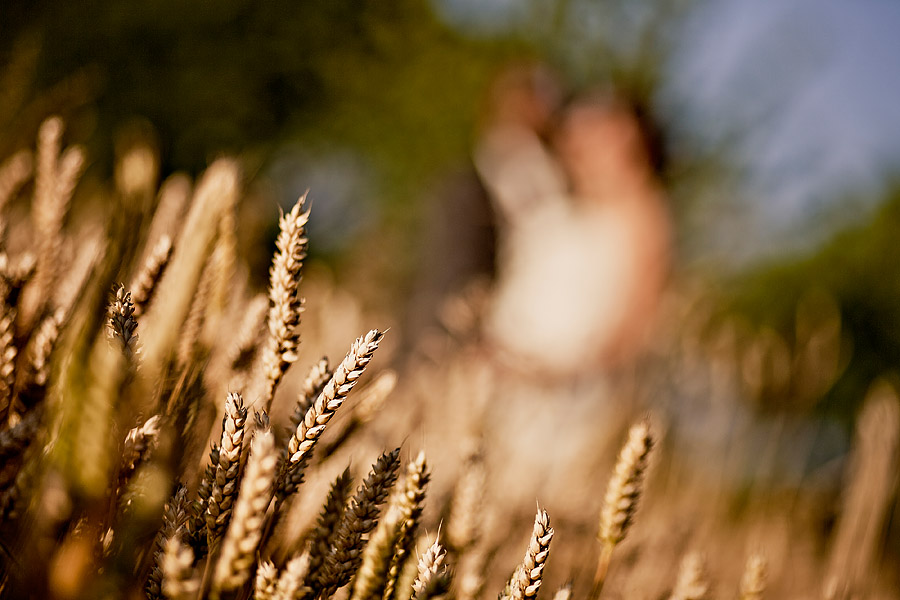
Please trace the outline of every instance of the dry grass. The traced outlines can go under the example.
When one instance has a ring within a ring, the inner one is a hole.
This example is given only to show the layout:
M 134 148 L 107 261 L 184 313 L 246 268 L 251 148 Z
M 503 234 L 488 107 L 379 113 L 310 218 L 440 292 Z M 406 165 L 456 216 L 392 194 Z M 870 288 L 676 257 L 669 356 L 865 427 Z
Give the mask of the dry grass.
M 807 319 L 795 348 L 768 333 L 756 333 L 744 351 L 726 334 L 711 342 L 691 324 L 702 320 L 682 305 L 669 312 L 685 328 L 662 338 L 653 358 L 670 371 L 647 369 L 618 381 L 602 377 L 559 383 L 497 364 L 475 330 L 479 308 L 463 297 L 452 304 L 468 316 L 404 362 L 375 323 L 388 325 L 321 272 L 302 275 L 307 252 L 305 196 L 282 216 L 267 294 L 252 295 L 238 257 L 235 212 L 241 188 L 239 165 L 228 158 L 213 163 L 195 186 L 180 175 L 156 188 L 157 158 L 140 146 L 123 155 L 111 204 L 129 219 L 75 228 L 65 221 L 85 159 L 82 149 L 64 147 L 62 121 L 52 118 L 39 130 L 36 154 L 20 152 L 0 165 L 0 220 L 7 233 L 0 248 L 0 587 L 1 598 L 215 598 L 379 600 L 510 598 L 636 598 L 889 597 L 897 577 L 884 565 L 886 528 L 895 515 L 900 409 L 891 384 L 876 385 L 859 421 L 841 503 L 828 514 L 818 471 L 805 470 L 800 484 L 779 487 L 757 475 L 772 472 L 784 421 L 761 450 L 740 404 L 724 400 L 733 389 L 752 397 L 793 388 L 806 404 L 834 380 L 839 326 Z M 703 430 L 725 405 L 733 437 L 716 461 L 685 429 Z M 30 213 L 7 211 L 23 191 L 34 193 Z M 354 469 L 381 455 L 354 495 Z M 323 352 L 333 356 L 363 331 L 333 370 Z M 647 397 L 678 398 L 678 409 Z M 535 497 L 541 504 L 529 535 Z

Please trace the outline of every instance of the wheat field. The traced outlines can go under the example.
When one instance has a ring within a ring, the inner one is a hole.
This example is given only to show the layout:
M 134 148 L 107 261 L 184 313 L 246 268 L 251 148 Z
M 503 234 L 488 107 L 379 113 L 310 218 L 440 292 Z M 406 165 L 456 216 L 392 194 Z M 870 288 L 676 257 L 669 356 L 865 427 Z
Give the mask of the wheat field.
M 797 395 L 816 395 L 834 372 L 825 324 L 810 337 L 818 345 L 787 349 L 796 360 L 779 361 L 782 347 L 761 334 L 748 339 L 700 334 L 707 322 L 686 288 L 673 295 L 666 313 L 674 330 L 655 345 L 651 365 L 611 380 L 591 379 L 561 385 L 493 363 L 476 330 L 485 292 L 476 286 L 448 302 L 441 316 L 446 329 L 402 361 L 392 343 L 394 317 L 369 309 L 325 273 L 303 273 L 308 251 L 307 223 L 316 216 L 304 195 L 280 219 L 266 290 L 254 291 L 238 248 L 237 208 L 245 188 L 238 160 L 218 159 L 193 183 L 180 176 L 158 183 L 158 156 L 140 143 L 121 155 L 110 186 L 110 216 L 68 220 L 69 207 L 88 156 L 80 146 L 65 146 L 63 120 L 53 117 L 41 125 L 34 148 L 7 157 L 0 168 L 0 304 L 0 540 L 0 598 L 207 598 L 399 600 L 437 598 L 568 599 L 627 598 L 897 598 L 898 573 L 883 561 L 886 525 L 896 498 L 900 404 L 890 383 L 875 383 L 858 420 L 851 456 L 829 480 L 842 482 L 831 530 L 822 532 L 823 488 L 812 481 L 779 487 L 764 476 L 779 448 L 752 446 L 744 413 L 724 400 L 736 387 L 750 396 L 787 379 L 806 382 Z M 688 432 L 731 418 L 733 436 L 725 446 L 695 444 Z M 663 397 L 700 407 L 672 414 Z

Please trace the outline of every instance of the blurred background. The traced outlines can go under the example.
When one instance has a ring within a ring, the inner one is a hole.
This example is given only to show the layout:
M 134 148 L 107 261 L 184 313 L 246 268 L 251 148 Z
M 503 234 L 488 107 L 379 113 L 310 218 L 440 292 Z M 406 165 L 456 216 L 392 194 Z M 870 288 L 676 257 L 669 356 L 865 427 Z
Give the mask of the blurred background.
M 252 285 L 264 288 L 277 225 L 277 206 L 289 207 L 310 188 L 312 277 L 349 292 L 363 308 L 394 323 L 394 365 L 440 364 L 453 351 L 467 370 L 482 356 L 493 366 L 495 387 L 517 381 L 541 404 L 572 397 L 625 398 L 630 409 L 615 424 L 649 408 L 662 415 L 672 443 L 697 467 L 715 448 L 714 484 L 729 491 L 728 511 L 743 510 L 761 487 L 810 521 L 809 529 L 824 540 L 831 534 L 858 415 L 867 396 L 892 394 L 900 357 L 900 68 L 900 5 L 882 0 L 751 3 L 734 0 L 528 0 L 429 0 L 299 2 L 86 0 L 82 2 L 4 0 L 0 6 L 0 158 L 32 145 L 39 124 L 51 114 L 65 117 L 67 142 L 86 145 L 90 163 L 74 199 L 72 221 L 103 205 L 119 151 L 137 136 L 159 151 L 161 179 L 183 170 L 194 176 L 219 155 L 237 155 L 246 169 L 246 195 L 239 208 L 239 241 Z M 900 545 L 894 484 L 876 544 L 896 559 Z M 896 459 L 886 473 L 896 478 Z

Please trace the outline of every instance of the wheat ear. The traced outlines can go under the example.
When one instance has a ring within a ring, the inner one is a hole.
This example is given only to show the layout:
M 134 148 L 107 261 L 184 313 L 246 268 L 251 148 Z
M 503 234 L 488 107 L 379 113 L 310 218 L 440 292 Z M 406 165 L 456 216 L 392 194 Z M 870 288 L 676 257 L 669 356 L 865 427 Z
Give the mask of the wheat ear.
M 32 172 L 32 163 L 33 161 L 31 153 L 27 151 L 19 151 L 5 161 L 0 166 L 0 211 L 3 211 L 7 204 L 15 195 L 20 188 L 28 179 Z
M 319 514 L 316 525 L 311 533 L 307 546 L 310 556 L 310 573 L 318 574 L 331 550 L 331 545 L 334 539 L 337 527 L 343 516 L 352 488 L 353 481 L 348 467 L 333 481 L 325 502 Z
M 385 515 L 378 524 L 365 548 L 361 565 L 356 575 L 352 597 L 355 600 L 379 600 L 383 597 L 390 598 L 393 592 L 393 585 L 400 568 L 415 540 L 415 532 L 421 512 L 425 486 L 429 477 L 426 470 L 424 452 L 420 452 L 416 459 L 408 466 L 405 481 L 391 498 Z
M 228 368 L 232 373 L 246 368 L 251 365 L 265 322 L 268 305 L 267 297 L 263 294 L 259 294 L 247 303 L 234 343 L 229 348 L 225 361 Z
M 20 151 L 9 158 L 0 165 L 0 247 L 5 246 L 7 220 L 3 214 L 6 206 L 10 200 L 14 198 L 21 187 L 31 175 L 33 158 L 29 151 Z
M 835 530 L 824 584 L 826 595 L 864 595 L 871 583 L 871 575 L 883 552 L 883 534 L 896 498 L 897 474 L 900 470 L 900 403 L 895 385 L 884 379 L 878 379 L 871 385 L 856 424 L 848 468 L 849 480 L 846 484 Z
M 303 420 L 308 410 L 312 407 L 313 403 L 322 391 L 332 376 L 327 357 L 323 357 L 312 365 L 301 387 L 291 418 L 292 429 L 296 430 Z
M 0 424 L 4 423 L 13 398 L 16 377 L 15 364 L 18 351 L 14 343 L 14 328 L 16 311 L 0 301 L 0 307 L 4 308 L 0 321 Z
M 191 206 L 184 220 L 183 229 L 190 234 L 182 236 L 174 247 L 172 255 L 163 275 L 157 285 L 154 300 L 145 314 L 143 341 L 144 345 L 144 379 L 148 385 L 160 376 L 179 338 L 180 330 L 190 309 L 201 273 L 208 257 L 217 232 L 217 224 L 222 214 L 232 210 L 239 189 L 239 168 L 234 160 L 220 159 L 209 166 L 197 187 Z
M 397 477 L 400 449 L 398 448 L 381 456 L 345 511 L 336 529 L 331 551 L 328 555 L 316 583 L 326 597 L 348 582 L 362 560 L 361 554 L 365 545 L 363 537 L 375 528 L 380 511 L 380 507 L 388 497 L 389 492 Z
M 32 217 L 37 233 L 38 256 L 33 288 L 23 310 L 26 322 L 32 322 L 33 317 L 41 312 L 59 268 L 63 223 L 71 197 L 84 165 L 85 159 L 83 150 L 79 147 L 69 147 L 61 154 L 62 120 L 57 117 L 52 117 L 43 123 L 38 134 L 37 167 Z
M 114 178 L 118 192 L 133 202 L 146 202 L 150 200 L 156 188 L 159 169 L 157 154 L 147 143 L 134 143 L 120 157 L 115 166 Z
M 330 420 L 349 394 L 371 360 L 383 336 L 379 330 L 372 330 L 353 343 L 349 352 L 342 362 L 338 365 L 330 379 L 306 413 L 303 420 L 296 428 L 288 442 L 287 454 L 279 484 L 276 501 L 279 505 L 297 489 L 301 480 L 302 472 L 310 453 Z
M 26 414 L 15 426 L 0 430 L 0 457 L 4 462 L 10 458 L 21 455 L 29 445 L 37 434 L 41 424 L 41 413 L 40 409 L 35 409 Z
M 17 308 L 22 289 L 33 277 L 36 267 L 36 258 L 32 252 L 24 252 L 14 262 L 4 251 L 0 250 L 0 299 L 9 312 Z M 0 231 L 0 245 L 2 245 L 2 231 Z
M 522 569 L 512 588 L 512 600 L 530 600 L 536 596 L 541 586 L 544 566 L 549 553 L 549 548 L 554 532 L 550 525 L 549 514 L 544 510 L 538 509 L 535 519 L 532 535 L 525 557 L 521 565 Z
M 159 281 L 171 257 L 172 251 L 172 241 L 169 235 L 163 235 L 156 242 L 131 283 L 130 288 L 132 292 L 132 301 L 134 306 L 133 317 L 138 318 L 144 314 L 154 296 Z
M 131 298 L 131 294 L 127 292 L 122 284 L 118 284 L 113 287 L 113 298 L 108 307 L 107 329 L 109 339 L 117 345 L 129 361 L 133 361 L 140 350 L 138 336 L 136 332 L 138 323 L 134 317 L 135 306 Z
M 748 559 L 740 583 L 740 600 L 762 600 L 767 584 L 767 562 L 764 556 L 760 554 L 752 554 Z
M 185 524 L 188 518 L 187 491 L 184 486 L 180 486 L 172 497 L 165 505 L 163 511 L 163 524 L 156 536 L 154 544 L 154 563 L 149 575 L 145 589 L 148 597 L 152 599 L 162 598 L 162 586 L 164 569 L 163 562 L 167 549 L 168 542 L 179 537 L 184 531 Z
M 348 412 L 348 418 L 344 419 L 327 444 L 324 444 L 320 451 L 319 462 L 323 461 L 332 455 L 352 438 L 353 434 L 373 419 L 387 398 L 396 386 L 397 378 L 396 372 L 392 370 L 382 370 L 369 381 L 358 393 L 358 398 Z
M 609 482 L 600 516 L 599 537 L 603 545 L 595 573 L 592 591 L 590 596 L 592 600 L 598 598 L 605 580 L 614 547 L 624 539 L 633 520 L 643 489 L 643 480 L 654 441 L 650 429 L 649 421 L 645 419 L 637 423 L 630 428 L 627 440 L 617 460 L 613 474 Z
M 275 565 L 271 560 L 264 560 L 258 565 L 254 582 L 253 600 L 273 600 L 276 587 L 279 577 L 278 570 Z
M 164 236 L 170 236 L 173 246 L 178 243 L 179 236 L 185 223 L 185 216 L 191 199 L 193 182 L 187 175 L 179 173 L 170 176 L 161 183 L 157 196 L 158 200 L 146 237 L 147 240 L 159 240 Z M 145 263 L 149 251 L 148 247 L 141 262 Z
M 280 230 L 276 243 L 276 250 L 270 270 L 268 327 L 269 337 L 262 351 L 261 361 L 263 381 L 261 397 L 263 406 L 268 409 L 271 404 L 276 389 L 288 367 L 298 358 L 296 353 L 299 343 L 299 327 L 302 308 L 302 299 L 298 293 L 303 263 L 306 257 L 308 242 L 305 231 L 310 211 L 304 211 L 306 194 L 299 199 L 290 212 L 282 215 L 279 222 Z
M 310 563 L 309 554 L 305 552 L 289 560 L 277 582 L 273 598 L 273 600 L 294 600 L 302 596 L 305 591 L 303 584 L 309 572 Z
M 704 560 L 698 552 L 691 552 L 685 556 L 681 563 L 675 585 L 669 600 L 701 600 L 707 597 L 709 585 L 706 579 Z
M 63 317 L 61 311 L 57 311 L 44 318 L 25 350 L 26 365 L 24 381 L 19 380 L 22 385 L 17 397 L 27 408 L 36 404 L 44 398 L 50 377 L 51 361 L 51 355 L 55 347 L 62 323 Z
M 210 449 L 208 463 L 198 486 L 197 499 L 191 504 L 191 517 L 188 523 L 191 543 L 199 557 L 206 548 L 207 539 L 206 512 L 219 459 L 219 445 L 213 442 Z
M 185 600 L 195 596 L 199 587 L 199 581 L 194 574 L 193 564 L 194 560 L 194 554 L 191 548 L 182 542 L 181 535 L 176 535 L 166 541 L 161 563 L 162 579 L 161 589 L 164 597 L 170 600 Z
M 23 459 L 23 463 L 16 474 L 12 484 L 0 493 L 0 522 L 18 520 L 28 510 L 34 493 L 43 470 L 42 457 L 39 452 L 28 451 Z
M 229 393 L 226 399 L 223 421 L 223 430 L 217 454 L 218 461 L 214 466 L 215 470 L 205 515 L 207 530 L 208 545 L 211 550 L 226 529 L 237 490 L 247 414 L 247 410 L 244 406 L 242 397 L 236 393 Z
M 443 595 L 448 591 L 450 583 L 449 571 L 444 563 L 446 552 L 436 540 L 422 556 L 418 563 L 418 574 L 413 586 L 413 600 L 425 600 Z
M 155 415 L 139 426 L 132 428 L 125 437 L 122 450 L 123 460 L 118 476 L 118 489 L 122 489 L 129 478 L 157 444 L 160 428 L 160 415 Z
M 402 493 L 395 495 L 396 501 L 391 507 L 397 515 L 399 526 L 384 585 L 383 600 L 390 600 L 404 564 L 411 554 L 415 544 L 418 527 L 423 508 L 426 488 L 430 478 L 427 468 L 424 451 L 420 451 L 417 457 L 408 465 Z
M 219 598 L 222 593 L 240 588 L 249 579 L 251 567 L 255 561 L 268 506 L 272 498 L 273 485 L 278 459 L 271 430 L 257 429 L 251 443 L 251 448 L 239 495 L 235 504 L 233 516 L 222 543 L 222 551 L 214 572 L 211 594 L 212 598 Z
M 365 547 L 360 566 L 355 576 L 352 593 L 351 600 L 381 600 L 386 588 L 387 581 L 392 561 L 400 532 L 402 517 L 399 510 L 393 505 L 387 509 L 386 514 L 379 522 Z
M 205 263 L 187 314 L 181 328 L 179 337 L 176 346 L 176 360 L 180 368 L 186 368 L 197 353 L 199 346 L 202 332 L 205 325 L 214 275 L 213 256 L 211 255 Z
M 463 467 L 453 494 L 447 526 L 447 540 L 451 549 L 460 555 L 464 554 L 477 540 L 483 513 L 482 507 L 484 498 L 487 475 L 484 463 L 483 453 L 477 448 L 473 448 L 466 458 Z
M 560 587 L 555 593 L 552 600 L 570 600 L 572 596 L 572 582 L 567 582 Z

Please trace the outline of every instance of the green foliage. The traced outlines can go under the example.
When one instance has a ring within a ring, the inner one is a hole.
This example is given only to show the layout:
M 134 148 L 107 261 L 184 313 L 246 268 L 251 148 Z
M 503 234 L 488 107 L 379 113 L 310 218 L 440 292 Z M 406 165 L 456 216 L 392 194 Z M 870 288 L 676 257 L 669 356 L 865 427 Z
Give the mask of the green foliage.
M 436 168 L 465 155 L 471 140 L 481 91 L 502 53 L 496 44 L 468 42 L 437 21 L 426 0 L 402 0 L 387 3 L 341 0 L 319 4 L 285 0 L 257 3 L 244 0 L 187 3 L 170 0 L 142 3 L 120 0 L 71 3 L 49 0 L 28 11 L 14 2 L 9 7 L 11 34 L 0 46 L 0 52 L 10 52 L 11 40 L 30 32 L 41 32 L 35 88 L 41 91 L 88 67 L 100 77 L 95 99 L 97 126 L 90 144 L 91 155 L 108 167 L 111 163 L 110 140 L 116 130 L 133 117 L 146 118 L 157 128 L 166 159 L 164 171 L 185 168 L 197 172 L 214 154 L 247 150 L 263 159 L 280 141 L 297 140 L 305 144 L 347 145 L 374 157 L 394 186 L 411 184 L 433 173 Z
M 827 398 L 823 409 L 843 417 L 850 416 L 875 378 L 900 367 L 900 263 L 897 259 L 897 241 L 900 230 L 900 183 L 896 183 L 886 195 L 883 204 L 864 221 L 845 227 L 813 253 L 765 266 L 742 276 L 728 307 L 759 323 L 772 326 L 790 340 L 793 332 L 795 308 L 802 295 L 810 289 L 820 288 L 830 292 L 840 307 L 844 330 L 852 346 L 852 357 L 848 367 Z

